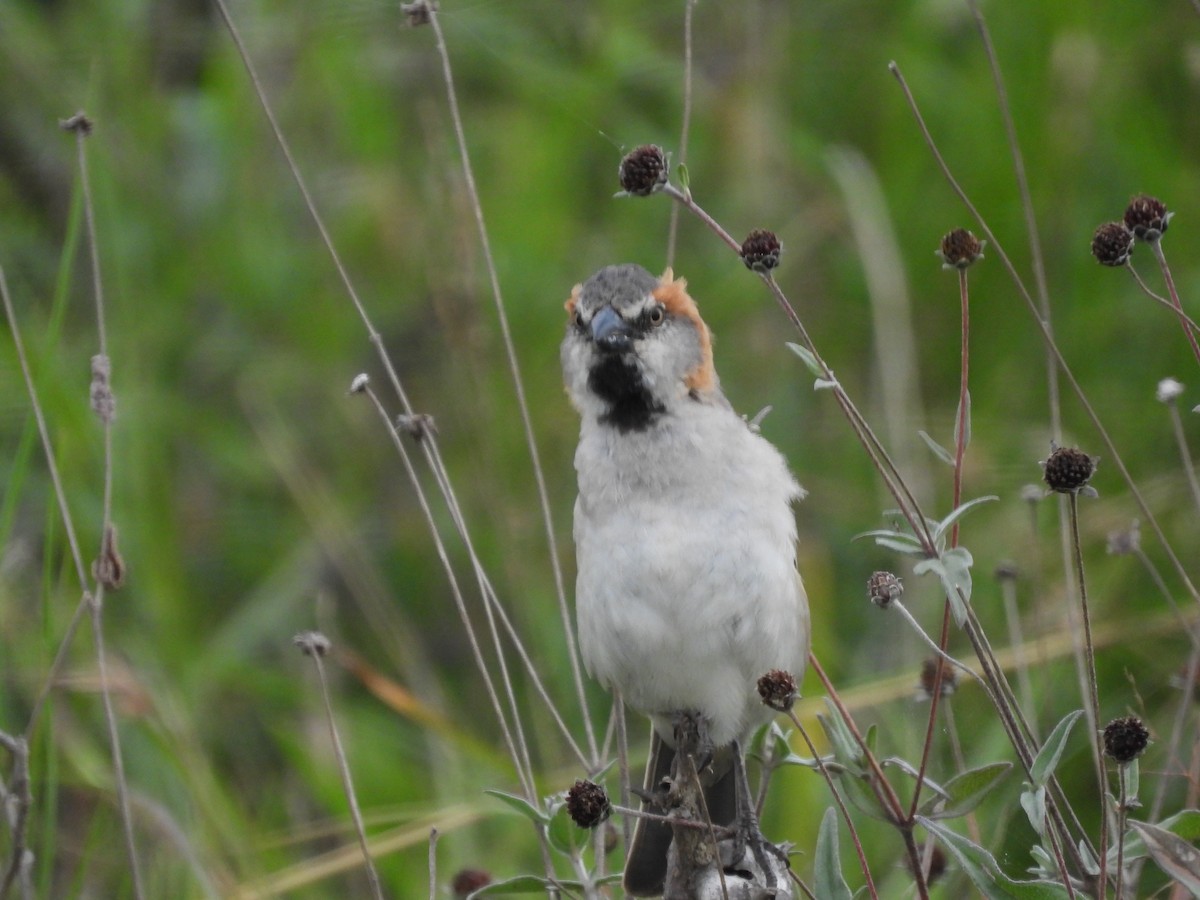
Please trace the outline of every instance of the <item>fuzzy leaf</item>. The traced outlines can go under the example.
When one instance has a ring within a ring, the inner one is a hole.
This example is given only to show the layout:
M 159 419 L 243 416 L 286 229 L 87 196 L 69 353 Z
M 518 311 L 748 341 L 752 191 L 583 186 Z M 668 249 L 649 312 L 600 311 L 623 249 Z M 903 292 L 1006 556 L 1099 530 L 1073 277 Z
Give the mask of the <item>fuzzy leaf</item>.
M 934 440 L 928 433 L 923 430 L 918 430 L 918 435 L 935 456 L 952 468 L 955 464 L 954 456 L 949 451 Z
M 913 572 L 917 575 L 932 573 L 936 575 L 942 583 L 943 591 L 949 602 L 957 624 L 960 628 L 965 625 L 967 614 L 965 603 L 970 601 L 971 591 L 971 579 L 969 569 L 973 562 L 971 555 L 965 547 L 957 547 L 944 552 L 940 559 L 926 559 L 914 565 Z
M 484 793 L 495 797 L 526 818 L 535 823 L 544 825 L 549 823 L 550 818 L 547 814 L 531 804 L 522 797 L 493 789 L 486 789 Z
M 950 513 L 935 526 L 933 537 L 935 542 L 939 541 L 950 529 L 964 514 L 980 504 L 998 500 L 997 496 L 989 495 L 970 500 L 962 504 Z
M 835 811 L 831 806 L 826 811 L 823 817 L 816 844 L 814 864 L 814 886 L 817 897 L 830 900 L 851 900 L 852 894 L 841 872 L 838 841 L 838 823 Z
M 1163 828 L 1146 823 L 1131 821 L 1130 826 L 1141 838 L 1149 854 L 1160 868 L 1171 878 L 1182 885 L 1195 897 L 1200 897 L 1200 850 L 1182 838 Z
M 1200 810 L 1188 809 L 1175 814 L 1157 823 L 1158 827 L 1168 831 L 1188 842 L 1200 840 Z M 1147 849 L 1140 835 L 1131 827 L 1126 833 L 1124 856 L 1127 861 L 1147 856 Z M 1115 865 L 1116 846 L 1109 850 L 1110 863 Z M 1136 824 L 1131 820 L 1130 825 Z
M 965 426 L 964 431 L 965 435 L 962 444 L 964 448 L 970 444 L 972 434 L 971 425 L 971 400 L 969 390 L 967 390 L 963 399 L 966 403 L 960 403 L 958 411 L 955 419 L 954 438 L 956 447 L 959 441 L 959 428 L 960 414 Z
M 1068 714 L 1057 724 L 1040 749 L 1031 767 L 1031 776 L 1035 787 L 1044 787 L 1056 770 L 1073 727 L 1083 714 L 1083 710 L 1077 710 Z
M 928 818 L 918 816 L 918 822 L 937 838 L 954 857 L 963 871 L 979 891 L 989 900 L 1065 900 L 1070 896 L 1064 886 L 1048 881 L 1016 881 L 1003 873 L 990 853 L 967 838 Z
M 819 379 L 825 378 L 827 374 L 818 362 L 816 356 L 809 350 L 801 345 L 791 342 L 786 342 L 786 346 L 796 355 L 802 360 L 813 376 Z
M 1033 790 L 1025 790 L 1020 797 L 1020 803 L 1031 825 L 1040 837 L 1045 837 L 1045 816 L 1046 812 L 1045 801 L 1045 787 L 1040 786 Z
M 996 787 L 1007 775 L 1013 766 L 1009 762 L 998 762 L 981 766 L 959 774 L 946 783 L 944 791 L 948 796 L 947 800 L 933 798 L 925 804 L 924 814 L 933 819 L 947 819 L 963 816 L 975 809 L 988 793 Z
M 814 383 L 814 391 L 824 390 L 836 388 L 840 385 L 836 379 L 821 378 L 817 378 Z
M 565 802 L 555 812 L 551 818 L 546 832 L 549 840 L 556 849 L 570 857 L 577 855 L 589 843 L 591 836 L 590 831 L 577 826 L 571 818 Z

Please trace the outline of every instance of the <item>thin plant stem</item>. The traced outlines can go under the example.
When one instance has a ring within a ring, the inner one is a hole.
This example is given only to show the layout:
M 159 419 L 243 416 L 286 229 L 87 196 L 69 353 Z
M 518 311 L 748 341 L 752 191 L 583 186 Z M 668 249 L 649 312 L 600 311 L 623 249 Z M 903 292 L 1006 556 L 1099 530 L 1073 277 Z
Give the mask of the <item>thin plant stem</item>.
M 93 296 L 96 312 L 99 353 L 93 360 L 92 402 L 101 423 L 103 435 L 103 494 L 100 550 L 94 572 L 96 583 L 89 603 L 102 701 L 109 737 L 117 797 L 121 816 L 123 835 L 129 860 L 134 897 L 141 898 L 144 894 L 134 831 L 132 812 L 116 714 L 111 695 L 103 630 L 103 610 L 107 578 L 100 576 L 113 549 L 112 505 L 113 501 L 113 402 L 109 380 L 110 363 L 107 351 L 107 335 L 103 285 L 98 246 L 98 240 L 87 159 L 86 140 L 91 130 L 91 123 L 81 113 L 63 124 L 75 134 L 78 165 L 85 217 L 85 230 L 90 251 Z
M 930 132 L 914 96 L 895 61 L 889 63 L 889 70 L 899 84 L 916 122 L 939 170 L 956 195 L 975 219 L 1004 266 L 1040 330 L 1047 347 L 1054 357 L 1062 373 L 1100 437 L 1139 508 L 1154 532 L 1191 598 L 1200 604 L 1200 592 L 1191 579 L 1125 464 L 1118 450 L 1060 350 L 1047 323 L 1040 315 L 1029 292 L 1011 260 L 990 227 L 951 172 Z
M 372 895 L 378 900 L 383 900 L 382 888 L 366 836 L 365 827 L 354 788 L 351 773 L 336 721 L 322 656 L 329 650 L 329 641 L 322 635 L 310 633 L 296 637 L 296 642 L 313 661 L 338 769 L 357 838 L 363 855 L 366 872 Z
M 1128 812 L 1128 790 L 1127 765 L 1118 765 L 1118 794 L 1116 836 L 1117 848 L 1116 869 L 1115 900 L 1123 900 L 1124 888 L 1124 858 L 1125 842 L 1124 837 Z
M 1140 288 L 1148 297 L 1165 308 L 1172 311 L 1180 321 L 1184 322 L 1193 332 L 1200 333 L 1200 325 L 1193 319 L 1180 309 L 1177 309 L 1171 301 L 1155 293 L 1146 283 L 1134 267 L 1131 259 L 1125 266 Z
M 870 896 L 878 900 L 878 895 L 863 847 L 853 820 L 840 793 L 837 789 L 832 776 L 806 730 L 793 710 L 789 709 L 787 714 L 801 736 L 816 762 L 819 771 L 826 782 L 842 817 L 848 828 L 859 864 L 866 882 L 866 887 Z
M 1073 544 L 1075 570 L 1082 614 L 1083 640 L 1087 663 L 1088 707 L 1088 719 L 1094 761 L 1097 771 L 1099 795 L 1103 806 L 1108 793 L 1107 770 L 1104 764 L 1099 732 L 1100 710 L 1094 648 L 1091 632 L 1091 620 L 1078 524 L 1078 491 L 1068 494 L 1071 535 Z M 1099 900 L 1104 900 L 1107 883 L 1107 875 L 1104 862 L 1106 853 L 1108 832 L 1107 825 L 1108 817 L 1106 811 L 1102 808 L 1098 857 L 1101 867 L 1101 875 L 1099 881 Z
M 677 149 L 679 166 L 686 166 L 690 133 L 693 92 L 693 28 L 694 10 L 698 0 L 684 0 L 684 58 L 683 91 L 680 135 Z M 671 209 L 667 243 L 666 264 L 667 268 L 673 268 L 676 253 L 680 210 L 679 206 L 673 204 Z
M 12 736 L 0 731 L 0 746 L 6 750 L 12 759 L 11 773 L 7 785 L 0 779 L 0 803 L 7 814 L 10 839 L 10 861 L 0 882 L 0 900 L 6 900 L 12 886 L 23 876 L 32 860 L 32 855 L 27 850 L 27 829 L 32 802 L 31 785 L 29 775 L 29 753 L 27 740 L 22 736 Z
M 970 331 L 968 271 L 965 265 L 957 270 L 959 287 L 961 332 L 960 349 L 960 386 L 954 436 L 955 440 L 951 510 L 957 509 L 961 503 L 963 465 L 969 426 L 969 338 Z M 922 746 L 921 757 L 909 812 L 910 819 L 916 815 L 931 753 L 944 673 L 944 659 L 949 640 L 951 610 L 950 597 L 944 599 L 942 623 L 925 737 Z M 955 521 L 952 526 L 949 543 L 952 548 L 958 546 L 960 521 Z
M 428 852 L 428 866 L 429 900 L 437 900 L 438 893 L 437 884 L 437 859 L 436 850 L 439 834 L 437 828 L 430 829 Z
M 1192 460 L 1177 403 L 1172 399 L 1167 405 L 1186 478 L 1196 507 L 1200 512 L 1200 483 L 1198 483 L 1194 465 Z
M 626 807 L 630 806 L 630 776 L 628 739 L 625 716 L 625 706 L 619 690 L 614 690 L 612 713 L 616 730 L 617 753 L 621 804 Z M 623 837 L 626 850 L 630 847 L 632 836 L 632 822 L 627 816 L 622 821 Z
M 460 113 L 449 54 L 435 3 L 428 3 L 429 22 L 434 31 L 450 113 L 458 146 L 465 183 L 473 211 L 515 394 L 534 475 L 569 660 L 592 763 L 598 764 L 598 747 L 586 700 L 578 648 L 566 593 L 548 492 L 516 352 L 513 341 L 486 225 L 479 193 L 473 174 L 462 117 Z
M 1017 578 L 1006 575 L 998 578 L 1000 585 L 1005 614 L 1021 698 L 1021 705 L 1026 709 L 1032 711 L 1034 707 L 1034 699 L 1024 638 L 1017 599 Z M 1036 717 L 1030 724 L 1033 729 L 1036 725 Z M 1036 729 L 1033 736 L 1037 738 Z
M 1180 325 L 1184 332 L 1196 360 L 1200 364 L 1200 344 L 1185 318 L 1182 305 L 1176 288 L 1172 274 L 1159 240 L 1148 241 L 1152 252 L 1160 268 L 1168 292 L 1168 296 L 1176 313 L 1180 318 Z

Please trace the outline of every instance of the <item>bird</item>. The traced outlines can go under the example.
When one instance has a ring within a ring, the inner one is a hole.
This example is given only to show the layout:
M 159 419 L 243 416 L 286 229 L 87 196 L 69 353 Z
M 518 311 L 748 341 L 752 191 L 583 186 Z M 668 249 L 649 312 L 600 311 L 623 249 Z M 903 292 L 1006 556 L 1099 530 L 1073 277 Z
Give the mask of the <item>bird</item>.
M 769 670 L 785 670 L 800 680 L 808 658 L 811 633 L 807 597 L 795 561 L 797 533 L 792 507 L 804 495 L 782 454 L 733 408 L 722 391 L 713 360 L 712 336 L 683 280 L 668 269 L 658 278 L 636 263 L 605 266 L 571 291 L 561 358 L 566 391 L 580 418 L 580 436 L 574 460 L 579 490 L 574 509 L 577 638 L 588 674 L 653 723 L 645 787 L 649 792 L 671 771 L 680 714 L 697 715 L 705 728 L 712 770 L 704 792 L 713 823 L 731 824 L 736 806 L 728 759 L 738 762 L 750 736 L 774 714 L 760 699 L 756 681 Z M 639 817 L 627 858 L 623 885 L 630 896 L 654 896 L 662 892 L 672 829 Z

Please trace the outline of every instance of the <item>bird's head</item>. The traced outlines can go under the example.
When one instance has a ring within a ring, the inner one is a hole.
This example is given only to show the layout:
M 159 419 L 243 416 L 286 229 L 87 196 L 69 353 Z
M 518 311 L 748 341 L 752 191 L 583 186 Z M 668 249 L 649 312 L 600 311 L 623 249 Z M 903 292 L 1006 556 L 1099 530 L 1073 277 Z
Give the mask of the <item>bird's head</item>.
M 623 431 L 644 430 L 679 403 L 710 397 L 720 391 L 713 365 L 710 334 L 682 279 L 675 279 L 670 268 L 658 279 L 636 264 L 606 266 L 573 290 L 567 303 L 568 325 L 562 345 L 562 361 L 568 394 L 583 416 L 592 416 Z

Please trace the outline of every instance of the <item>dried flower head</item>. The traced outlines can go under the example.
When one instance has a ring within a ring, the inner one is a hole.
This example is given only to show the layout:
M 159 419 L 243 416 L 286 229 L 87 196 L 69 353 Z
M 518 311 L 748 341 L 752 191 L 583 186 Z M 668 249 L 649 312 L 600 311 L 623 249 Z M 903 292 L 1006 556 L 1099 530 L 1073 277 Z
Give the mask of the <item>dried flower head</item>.
M 1149 743 L 1150 733 L 1138 717 L 1129 716 L 1112 720 L 1103 730 L 1104 753 L 1120 764 L 1126 764 L 1137 758 L 1145 751 Z
M 620 185 L 624 193 L 633 196 L 648 196 L 660 190 L 667 184 L 669 176 L 669 159 L 661 147 L 654 145 L 642 145 L 629 152 L 621 161 L 618 172 Z
M 97 415 L 103 424 L 110 426 L 115 419 L 116 400 L 111 387 L 111 362 L 108 356 L 103 354 L 96 354 L 91 361 L 91 381 L 89 390 L 90 404 L 92 409 Z
M 886 609 L 903 595 L 903 587 L 899 578 L 891 572 L 877 571 L 871 575 L 868 581 L 868 596 L 872 603 L 881 608 Z
M 934 697 L 939 659 L 932 657 L 924 660 L 921 669 L 918 686 L 918 696 L 922 699 L 926 700 Z M 940 696 L 945 697 L 953 694 L 957 686 L 957 674 L 954 668 L 948 664 L 943 663 L 940 687 Z
M 352 380 L 348 393 L 353 394 L 357 394 L 364 393 L 369 385 L 370 381 L 369 375 L 365 373 L 358 373 Z
M 430 20 L 431 9 L 436 11 L 437 5 L 435 0 L 415 0 L 415 2 L 401 3 L 400 7 L 401 13 L 405 16 L 407 25 L 411 28 L 429 24 Z
M 106 528 L 103 539 L 100 554 L 92 565 L 92 573 L 96 580 L 108 590 L 117 590 L 123 586 L 126 574 L 126 567 L 117 545 L 117 526 L 110 523 Z
M 740 254 L 743 261 L 747 268 L 757 272 L 764 273 L 778 266 L 782 247 L 776 235 L 769 230 L 757 229 L 751 232 L 742 243 Z
M 1077 493 L 1086 488 L 1096 468 L 1097 459 L 1075 448 L 1058 447 L 1054 449 L 1048 458 L 1041 463 L 1044 469 L 1044 481 L 1051 490 L 1060 493 Z
M 1146 195 L 1138 195 L 1131 200 L 1124 214 L 1124 223 L 1137 239 L 1150 243 L 1158 241 L 1166 230 L 1173 213 L 1168 212 L 1164 204 L 1156 198 Z
M 1020 576 L 1020 569 L 1016 562 L 1011 560 L 1002 560 L 995 568 L 993 574 L 998 581 L 1016 581 Z
M 1184 385 L 1175 379 L 1169 377 L 1159 381 L 1156 387 L 1156 399 L 1161 403 L 1168 404 L 1173 402 L 1183 393 Z
M 983 257 L 983 249 L 986 243 L 979 240 L 969 231 L 965 229 L 956 229 L 943 236 L 937 255 L 943 260 L 943 268 L 950 269 L 964 269 Z
M 1091 252 L 1100 264 L 1113 267 L 1124 266 L 1129 260 L 1134 243 L 1134 234 L 1121 222 L 1109 222 L 1098 227 L 1094 234 L 1091 245 Z
M 409 436 L 419 442 L 432 435 L 438 434 L 434 418 L 428 414 L 399 414 L 396 419 L 396 430 Z
M 1036 484 L 1027 484 L 1022 487 L 1019 495 L 1022 500 L 1032 505 L 1041 501 L 1045 496 L 1044 490 Z
M 493 882 L 492 876 L 487 872 L 479 869 L 465 868 L 456 873 L 451 882 L 451 890 L 455 900 L 465 900 L 469 895 L 478 890 L 489 885 Z
M 1134 519 L 1128 529 L 1110 532 L 1107 537 L 1107 552 L 1112 555 L 1127 555 L 1135 553 L 1140 549 L 1140 520 Z
M 314 631 L 308 631 L 297 634 L 293 639 L 293 643 L 300 648 L 304 655 L 322 657 L 327 655 L 332 646 L 330 640 L 320 632 Z
M 84 112 L 80 111 L 66 119 L 60 120 L 59 124 L 62 129 L 85 137 L 90 135 L 94 128 L 94 123 Z
M 591 829 L 601 824 L 610 816 L 612 809 L 607 793 L 602 786 L 587 780 L 577 780 L 567 793 L 566 801 L 568 813 L 575 824 L 582 828 Z
M 790 710 L 794 704 L 798 692 L 794 677 L 788 671 L 775 669 L 770 671 L 758 679 L 757 686 L 760 697 L 765 705 L 772 709 L 782 712 Z

